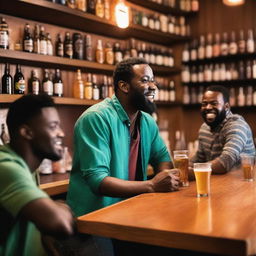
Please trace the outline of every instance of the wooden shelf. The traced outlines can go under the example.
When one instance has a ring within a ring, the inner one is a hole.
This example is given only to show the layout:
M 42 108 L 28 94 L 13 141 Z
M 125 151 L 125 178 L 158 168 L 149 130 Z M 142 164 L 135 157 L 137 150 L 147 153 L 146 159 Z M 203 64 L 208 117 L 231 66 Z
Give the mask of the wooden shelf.
M 64 97 L 53 97 L 56 104 L 61 105 L 74 105 L 89 106 L 93 105 L 101 101 L 99 100 L 93 100 L 79 99 Z M 11 103 L 21 97 L 23 95 L 16 95 L 0 94 L 0 104 L 6 104 Z
M 83 71 L 88 72 L 99 72 L 104 73 L 109 75 L 113 73 L 115 66 L 106 64 L 101 64 L 84 60 L 70 59 L 61 57 L 44 55 L 19 51 L 8 50 L 0 49 L 0 54 L 1 60 L 0 62 L 6 62 L 14 64 L 18 63 L 23 65 L 44 67 L 45 68 L 57 68 L 64 69 L 75 70 L 79 68 Z M 177 67 L 171 67 L 173 68 L 163 66 L 151 65 L 153 70 L 156 74 L 167 75 L 178 73 L 182 70 Z
M 181 64 L 191 66 L 196 65 L 196 66 L 205 64 L 216 63 L 223 63 L 232 62 L 236 62 L 244 60 L 254 60 L 256 55 L 256 53 L 247 53 L 243 54 L 238 54 L 232 55 L 222 56 L 206 59 L 192 61 L 186 62 L 184 62 Z
M 242 80 L 238 79 L 240 80 L 236 80 L 220 81 L 203 82 L 191 83 L 183 83 L 183 85 L 188 85 L 190 87 L 197 86 L 195 87 L 202 86 L 219 85 L 225 85 L 230 87 L 231 86 L 241 86 L 252 85 L 256 85 L 256 79 L 244 79 Z
M 188 12 L 181 10 L 177 8 L 173 8 L 166 5 L 160 4 L 147 0 L 128 0 L 128 2 L 135 3 L 133 4 L 139 5 L 152 10 L 169 15 L 170 14 L 176 15 L 189 16 L 194 14 L 197 12 Z
M 153 43 L 158 43 L 169 46 L 171 44 L 189 40 L 189 37 L 179 36 L 152 30 L 141 26 L 131 24 L 127 29 L 118 28 L 114 22 L 98 17 L 94 15 L 77 10 L 58 4 L 43 0 L 9 0 L 7 1 L 0 1 L 0 7 L 1 13 L 3 13 L 27 19 L 32 19 L 37 21 L 78 30 L 90 33 L 95 33 L 100 35 L 122 39 L 127 39 L 132 37 Z
M 156 103 L 157 107 L 166 107 L 175 106 L 173 107 L 177 106 L 175 107 L 180 106 L 183 104 L 180 102 L 171 102 L 159 101 L 154 102 Z

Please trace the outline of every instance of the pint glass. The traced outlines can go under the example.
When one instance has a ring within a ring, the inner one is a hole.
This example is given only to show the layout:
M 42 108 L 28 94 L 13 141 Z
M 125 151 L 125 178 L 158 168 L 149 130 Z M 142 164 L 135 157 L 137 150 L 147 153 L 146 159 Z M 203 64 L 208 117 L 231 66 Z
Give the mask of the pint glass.
M 176 150 L 178 151 L 173 151 L 174 157 L 174 164 L 175 168 L 179 169 L 180 171 L 180 181 L 183 187 L 184 186 L 189 186 L 188 175 L 188 167 L 189 163 L 188 154 L 188 150 Z
M 244 180 L 247 181 L 253 181 L 255 177 L 255 166 L 254 168 L 255 162 L 255 157 L 254 155 L 242 154 L 240 155 L 241 159 L 241 164 L 243 172 Z
M 194 171 L 196 180 L 197 196 L 198 197 L 205 197 L 209 195 L 210 191 L 210 177 L 212 169 L 211 168 L 211 163 L 194 163 Z

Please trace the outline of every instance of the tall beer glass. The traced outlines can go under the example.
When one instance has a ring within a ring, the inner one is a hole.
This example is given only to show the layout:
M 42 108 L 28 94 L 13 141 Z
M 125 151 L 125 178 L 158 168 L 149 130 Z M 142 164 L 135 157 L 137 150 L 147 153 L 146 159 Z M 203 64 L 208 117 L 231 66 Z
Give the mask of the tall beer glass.
M 197 197 L 205 197 L 209 196 L 210 192 L 210 177 L 212 169 L 211 168 L 211 163 L 194 163 L 194 171 L 196 179 L 197 195 Z
M 188 175 L 188 167 L 189 163 L 188 154 L 188 150 L 176 150 L 178 151 L 173 151 L 174 157 L 174 164 L 175 168 L 179 169 L 180 171 L 180 181 L 183 187 L 184 186 L 189 186 Z
M 254 168 L 255 162 L 255 157 L 254 155 L 242 154 L 240 155 L 241 159 L 241 164 L 243 172 L 245 182 L 246 181 L 253 181 L 255 178 L 255 166 Z

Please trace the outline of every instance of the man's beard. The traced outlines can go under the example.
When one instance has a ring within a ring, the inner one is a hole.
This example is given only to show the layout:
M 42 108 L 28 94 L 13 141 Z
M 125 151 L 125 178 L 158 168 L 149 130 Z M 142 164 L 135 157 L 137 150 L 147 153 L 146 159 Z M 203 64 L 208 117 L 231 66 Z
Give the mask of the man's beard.
M 134 91 L 131 98 L 131 104 L 138 110 L 140 110 L 149 113 L 150 115 L 155 112 L 156 112 L 156 107 L 155 103 L 148 100 L 145 95 L 136 91 Z
M 217 127 L 226 117 L 226 110 L 224 109 L 220 110 L 222 111 L 214 110 L 208 111 L 206 110 L 201 113 L 202 117 L 207 125 L 211 127 L 212 129 Z M 216 114 L 216 116 L 214 120 L 215 121 L 209 122 L 207 121 L 206 114 L 208 113 L 212 113 L 212 112 Z

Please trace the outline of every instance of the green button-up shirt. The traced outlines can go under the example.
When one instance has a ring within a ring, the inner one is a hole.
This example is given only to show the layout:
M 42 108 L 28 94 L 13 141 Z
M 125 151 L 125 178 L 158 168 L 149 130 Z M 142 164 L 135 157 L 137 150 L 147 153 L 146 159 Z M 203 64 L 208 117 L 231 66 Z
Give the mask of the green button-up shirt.
M 74 137 L 74 151 L 73 162 L 68 193 L 67 201 L 77 217 L 78 216 L 99 209 L 117 202 L 123 199 L 104 196 L 99 194 L 99 185 L 106 176 L 114 177 L 128 181 L 129 171 L 130 134 L 129 132 L 130 120 L 115 94 L 112 99 L 108 98 L 86 110 L 80 117 L 75 124 Z M 149 163 L 153 166 L 157 166 L 160 162 L 171 161 L 170 156 L 164 143 L 159 134 L 158 128 L 155 122 L 151 116 L 145 112 L 141 112 L 140 127 L 140 133 L 141 137 L 140 146 L 140 153 L 141 165 L 144 181 L 147 177 L 147 167 Z

